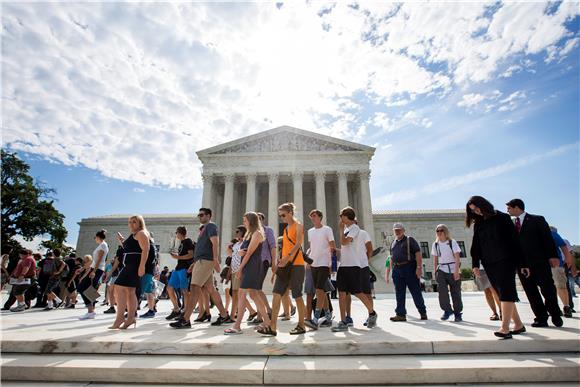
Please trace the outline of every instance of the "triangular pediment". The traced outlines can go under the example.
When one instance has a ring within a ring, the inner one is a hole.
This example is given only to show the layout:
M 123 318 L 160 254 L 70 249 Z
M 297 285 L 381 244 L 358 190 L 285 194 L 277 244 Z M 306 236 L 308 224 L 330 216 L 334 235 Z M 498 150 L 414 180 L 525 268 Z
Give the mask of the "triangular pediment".
M 213 147 L 198 152 L 198 156 L 222 155 L 226 154 L 263 153 L 270 153 L 291 152 L 295 153 L 306 152 L 334 152 L 338 151 L 345 152 L 374 152 L 374 148 L 324 135 L 287 126 L 284 126 L 272 129 Z

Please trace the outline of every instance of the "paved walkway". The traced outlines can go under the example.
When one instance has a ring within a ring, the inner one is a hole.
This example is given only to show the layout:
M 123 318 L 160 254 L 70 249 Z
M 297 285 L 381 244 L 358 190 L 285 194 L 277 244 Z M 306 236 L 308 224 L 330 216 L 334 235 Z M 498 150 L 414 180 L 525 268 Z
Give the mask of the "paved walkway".
M 292 336 L 287 333 L 294 327 L 297 321 L 279 322 L 279 335 L 274 338 L 264 337 L 254 332 L 252 327 L 242 323 L 244 334 L 237 336 L 223 336 L 223 327 L 212 327 L 208 324 L 195 324 L 192 329 L 177 330 L 169 327 L 165 318 L 170 310 L 170 301 L 161 300 L 158 305 L 159 312 L 155 318 L 138 320 L 137 328 L 124 331 L 112 331 L 107 329 L 115 316 L 103 314 L 105 307 L 98 307 L 96 320 L 79 321 L 78 317 L 85 313 L 85 309 L 43 311 L 34 309 L 21 313 L 2 312 L 0 317 L 2 346 L 2 352 L 57 353 L 144 353 L 167 354 L 230 355 L 331 355 L 348 354 L 352 355 L 517 352 L 567 352 L 580 350 L 580 315 L 565 320 L 564 328 L 531 328 L 532 315 L 527 301 L 517 304 L 528 332 L 511 340 L 498 340 L 492 333 L 498 328 L 499 322 L 489 320 L 490 312 L 482 293 L 464 293 L 464 322 L 441 321 L 436 294 L 425 294 L 429 317 L 429 321 L 421 321 L 411 299 L 408 299 L 408 321 L 395 323 L 388 321 L 394 310 L 394 294 L 379 295 L 374 308 L 379 312 L 378 327 L 368 330 L 363 324 L 367 312 L 358 300 L 353 301 L 353 317 L 356 325 L 347 332 L 333 333 L 327 328 L 311 332 L 301 336 Z M 335 314 L 339 314 L 337 300 L 333 300 Z M 212 309 L 214 321 L 217 316 L 216 310 Z

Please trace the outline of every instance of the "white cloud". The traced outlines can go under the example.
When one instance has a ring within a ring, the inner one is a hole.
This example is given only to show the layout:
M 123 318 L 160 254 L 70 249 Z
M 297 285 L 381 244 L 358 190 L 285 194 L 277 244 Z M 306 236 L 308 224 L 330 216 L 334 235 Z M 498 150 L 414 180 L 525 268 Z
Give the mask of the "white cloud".
M 445 97 L 455 88 L 489 80 L 523 55 L 544 53 L 559 58 L 572 52 L 577 44 L 564 24 L 579 12 L 572 3 L 555 4 L 556 11 L 546 15 L 546 3 L 508 3 L 491 12 L 489 3 L 457 3 L 452 13 L 445 4 L 362 2 L 357 7 L 341 2 L 329 6 L 318 2 L 286 3 L 279 9 L 272 3 L 150 3 L 139 5 L 127 3 L 2 3 L 2 62 L 3 140 L 10 148 L 35 153 L 70 166 L 81 165 L 100 171 L 104 176 L 150 185 L 195 186 L 201 183 L 197 150 L 275 126 L 286 124 L 359 141 L 368 136 L 366 102 L 398 109 L 426 96 Z M 387 132 L 408 127 L 431 127 L 433 118 L 412 107 L 389 117 L 377 114 L 372 121 Z
M 134 189 L 133 187 L 133 192 L 140 193 L 144 193 L 145 191 L 145 189 L 137 187 L 135 187 Z
M 396 192 L 385 195 L 373 201 L 375 206 L 387 206 L 423 197 L 423 198 L 436 193 L 444 192 L 481 180 L 490 178 L 525 167 L 534 163 L 553 157 L 559 156 L 573 150 L 578 151 L 579 143 L 576 143 L 564 145 L 544 153 L 531 155 L 510 161 L 491 167 L 461 175 L 443 179 L 415 189 L 410 189 Z
M 526 99 L 526 93 L 523 91 L 517 91 L 512 93 L 507 97 L 499 101 L 500 107 L 499 105 L 498 111 L 502 112 L 505 111 L 513 111 L 519 106 L 520 102 Z
M 481 102 L 486 102 L 484 109 L 487 113 L 495 106 L 495 101 L 503 95 L 499 90 L 495 90 L 485 94 L 472 93 L 468 94 L 462 96 L 462 100 L 457 103 L 457 106 L 464 107 L 472 112 Z
M 432 125 L 432 121 L 428 118 L 424 117 L 421 113 L 414 111 L 407 111 L 407 112 L 394 118 L 389 118 L 386 113 L 380 112 L 375 114 L 372 122 L 374 126 L 381 128 L 385 132 L 391 132 L 410 127 L 417 127 L 430 128 Z

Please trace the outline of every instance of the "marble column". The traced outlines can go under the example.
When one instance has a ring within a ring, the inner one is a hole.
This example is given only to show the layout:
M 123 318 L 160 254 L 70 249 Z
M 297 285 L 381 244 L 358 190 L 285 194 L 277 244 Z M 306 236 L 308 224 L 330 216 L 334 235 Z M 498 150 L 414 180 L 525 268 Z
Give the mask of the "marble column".
M 257 211 L 256 204 L 256 177 L 257 177 L 256 173 L 248 173 L 246 176 L 246 183 L 247 187 L 246 192 L 246 212 L 253 211 Z
M 348 172 L 344 171 L 337 171 L 338 179 L 338 196 L 339 212 L 343 208 L 349 205 L 348 196 L 348 188 L 347 184 Z
M 303 215 L 304 211 L 303 204 L 303 172 L 299 171 L 292 174 L 293 186 L 293 201 L 296 207 L 295 215 L 303 224 L 304 222 Z
M 234 186 L 235 174 L 228 174 L 224 176 L 225 184 L 223 206 L 221 232 L 221 250 L 220 255 L 225 257 L 226 251 L 226 247 L 229 243 L 232 238 L 232 221 L 233 213 L 234 191 Z
M 324 217 L 325 220 L 328 215 L 326 209 L 326 203 L 325 180 L 325 171 L 315 171 L 315 188 L 316 208 L 322 212 Z
M 360 198 L 361 206 L 360 210 L 362 216 L 363 228 L 368 232 L 374 244 L 375 237 L 374 234 L 375 233 L 372 213 L 372 209 L 370 189 L 370 170 L 359 170 L 360 194 Z
M 212 202 L 213 179 L 213 175 L 211 174 L 203 174 L 202 176 L 203 182 L 203 186 L 202 203 L 201 207 L 210 208 L 211 208 Z
M 278 213 L 277 209 L 279 205 L 278 200 L 278 183 L 279 177 L 278 173 L 269 173 L 268 176 L 269 189 L 268 190 L 268 215 L 267 224 L 273 229 L 275 237 L 278 237 L 279 230 L 279 226 Z

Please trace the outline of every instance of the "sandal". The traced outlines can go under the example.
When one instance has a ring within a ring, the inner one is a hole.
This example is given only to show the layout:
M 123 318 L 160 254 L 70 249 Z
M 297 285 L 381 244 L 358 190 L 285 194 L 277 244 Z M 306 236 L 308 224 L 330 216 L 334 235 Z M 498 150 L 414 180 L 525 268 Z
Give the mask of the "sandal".
M 497 313 L 493 313 L 495 314 L 491 315 L 489 319 L 492 321 L 499 321 L 500 319 L 500 318 Z
M 263 335 L 270 336 L 276 336 L 277 334 L 277 332 L 272 330 L 270 326 L 266 326 L 268 327 L 262 327 L 262 328 L 257 330 L 257 332 Z
M 258 313 L 256 312 L 251 314 L 250 314 L 247 321 L 248 322 L 252 321 L 256 316 L 257 318 Z
M 225 329 L 224 332 L 225 335 L 238 335 L 243 333 L 241 329 L 229 328 L 227 329 Z
M 306 332 L 306 330 L 298 325 L 295 328 L 289 332 L 290 335 L 294 335 L 305 334 Z

